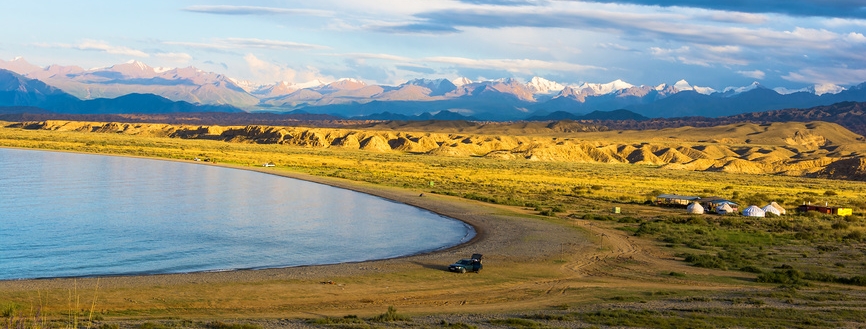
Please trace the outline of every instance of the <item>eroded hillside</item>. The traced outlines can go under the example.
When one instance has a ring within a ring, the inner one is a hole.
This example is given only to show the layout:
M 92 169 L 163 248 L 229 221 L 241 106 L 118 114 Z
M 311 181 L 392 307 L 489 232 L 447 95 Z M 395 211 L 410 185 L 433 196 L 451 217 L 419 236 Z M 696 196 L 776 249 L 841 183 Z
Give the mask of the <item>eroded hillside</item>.
M 632 131 L 606 131 L 600 127 L 563 123 L 540 125 L 522 124 L 462 127 L 411 126 L 384 126 L 357 128 L 316 128 L 273 126 L 196 126 L 186 125 L 60 121 L 42 121 L 10 124 L 18 128 L 101 133 L 115 133 L 156 137 L 217 140 L 240 143 L 280 144 L 314 148 L 340 148 L 382 152 L 403 152 L 452 157 L 483 157 L 517 161 L 554 161 L 646 165 L 669 169 L 757 174 L 776 174 L 866 180 L 866 143 L 862 137 L 836 124 L 821 122 L 806 123 L 738 124 L 705 128 L 684 127 L 658 130 Z

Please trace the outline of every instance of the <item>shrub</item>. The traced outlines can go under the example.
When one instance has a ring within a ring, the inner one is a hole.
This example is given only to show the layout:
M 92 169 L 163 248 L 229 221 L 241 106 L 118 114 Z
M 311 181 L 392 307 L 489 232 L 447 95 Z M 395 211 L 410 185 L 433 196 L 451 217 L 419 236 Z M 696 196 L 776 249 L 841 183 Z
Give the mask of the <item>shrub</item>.
M 863 240 L 864 236 L 864 234 L 860 231 L 853 231 L 845 236 L 844 239 L 849 240 L 859 241 Z
M 817 250 L 823 252 L 828 252 L 839 251 L 840 249 L 840 247 L 833 245 L 821 245 L 816 247 Z
M 444 320 L 440 321 L 440 326 L 444 328 L 459 329 L 477 329 L 477 326 L 471 325 L 466 324 L 461 322 L 454 323 L 450 323 Z
M 707 222 L 704 218 L 695 216 L 697 217 L 692 217 L 688 219 L 687 223 L 693 225 L 701 226 L 705 226 L 709 224 Z
M 770 283 L 774 283 L 796 285 L 801 285 L 806 282 L 803 281 L 804 277 L 803 273 L 795 269 L 787 269 L 785 270 L 775 270 L 772 272 L 763 273 L 758 276 L 757 282 Z
M 320 325 L 337 324 L 359 324 L 366 323 L 355 315 L 348 315 L 341 318 L 337 318 L 329 317 L 307 320 L 307 323 Z
M 494 325 L 504 325 L 519 328 L 540 328 L 542 327 L 540 323 L 531 320 L 518 318 L 511 318 L 507 319 L 492 319 L 488 321 Z
M 658 233 L 662 231 L 662 228 L 660 224 L 653 222 L 644 222 L 640 224 L 639 229 L 635 232 L 635 236 L 650 235 Z
M 214 321 L 206 324 L 205 327 L 211 329 L 261 329 L 261 326 L 249 324 L 230 324 L 219 321 Z
M 627 216 L 625 216 L 618 219 L 617 222 L 622 223 L 639 223 L 641 220 L 638 218 Z
M 727 269 L 727 264 L 721 259 L 719 257 L 705 254 L 696 255 L 694 254 L 687 254 L 685 257 L 685 261 L 691 263 L 695 266 L 699 267 L 710 268 Z
M 374 317 L 371 320 L 379 322 L 384 322 L 405 321 L 411 321 L 411 318 L 405 315 L 398 314 L 394 306 L 389 306 L 387 312 Z
M 2 306 L 2 309 L 0 309 L 0 317 L 11 317 L 16 314 L 15 313 L 16 310 L 19 309 L 19 306 L 15 304 L 7 304 Z
M 860 286 L 866 286 L 866 276 L 855 276 L 848 279 L 846 279 L 844 283 L 849 284 Z
M 141 329 L 167 329 L 168 327 L 163 324 L 150 322 L 144 322 L 146 323 L 142 323 L 139 327 Z

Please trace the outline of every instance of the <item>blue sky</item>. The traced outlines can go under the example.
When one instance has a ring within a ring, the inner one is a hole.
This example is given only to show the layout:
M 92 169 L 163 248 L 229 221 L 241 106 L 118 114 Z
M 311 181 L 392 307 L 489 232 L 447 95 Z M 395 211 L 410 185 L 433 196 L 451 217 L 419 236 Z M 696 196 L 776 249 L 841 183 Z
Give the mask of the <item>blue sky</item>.
M 7 1 L 0 15 L 0 29 L 5 32 L 0 42 L 0 58 L 7 60 L 20 56 L 37 65 L 76 65 L 87 68 L 108 66 L 134 59 L 156 67 L 194 67 L 263 84 L 282 80 L 299 83 L 317 79 L 355 78 L 378 84 L 398 84 L 412 78 L 454 78 L 464 76 L 474 80 L 514 77 L 526 81 L 535 75 L 568 84 L 622 80 L 639 85 L 671 84 L 683 78 L 696 85 L 722 89 L 728 86 L 745 86 L 756 80 L 769 87 L 800 88 L 816 84 L 852 85 L 866 82 L 866 5 L 863 0 L 736 0 L 726 1 L 680 0 L 665 1 L 621 0 L 576 1 L 532 0 L 438 0 L 196 1 L 170 0 L 128 1 L 62 0 Z

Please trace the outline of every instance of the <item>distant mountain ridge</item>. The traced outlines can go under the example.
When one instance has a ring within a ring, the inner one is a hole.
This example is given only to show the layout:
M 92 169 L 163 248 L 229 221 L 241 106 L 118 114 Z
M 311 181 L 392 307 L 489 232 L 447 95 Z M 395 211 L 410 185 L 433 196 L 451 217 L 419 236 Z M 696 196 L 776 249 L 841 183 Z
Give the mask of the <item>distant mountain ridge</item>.
M 39 113 L 38 109 L 60 114 L 121 114 L 136 113 L 143 114 L 166 113 L 201 112 L 241 112 L 241 110 L 229 105 L 209 105 L 193 104 L 182 101 L 173 101 L 157 95 L 149 94 L 127 94 L 113 99 L 101 98 L 86 100 L 81 100 L 56 88 L 34 79 L 29 79 L 11 71 L 0 69 L 0 107 L 7 107 L 6 113 L 12 110 Z
M 521 120 L 530 117 L 539 117 L 557 112 L 564 112 L 579 116 L 597 111 L 607 112 L 625 109 L 647 118 L 664 118 L 698 116 L 718 117 L 789 108 L 807 108 L 849 101 L 866 102 L 866 83 L 846 89 L 835 85 L 819 85 L 795 91 L 767 88 L 756 82 L 747 86 L 726 88 L 720 91 L 707 87 L 693 86 L 684 80 L 655 86 L 636 85 L 620 80 L 603 83 L 583 83 L 576 85 L 565 85 L 536 76 L 526 83 L 511 78 L 483 81 L 472 81 L 466 78 L 453 79 L 415 79 L 396 86 L 371 85 L 356 79 L 346 78 L 328 83 L 319 80 L 298 84 L 283 82 L 265 85 L 258 85 L 190 67 L 184 68 L 154 68 L 136 60 L 103 68 L 85 69 L 75 66 L 52 65 L 42 68 L 18 58 L 11 61 L 0 61 L 0 69 L 7 69 L 28 78 L 37 80 L 81 99 L 114 98 L 131 94 L 154 94 L 171 100 L 206 105 L 231 105 L 250 111 L 288 112 L 299 110 L 309 113 L 354 117 L 386 113 L 411 117 L 446 111 L 487 121 Z M 43 97 L 33 93 L 30 97 Z

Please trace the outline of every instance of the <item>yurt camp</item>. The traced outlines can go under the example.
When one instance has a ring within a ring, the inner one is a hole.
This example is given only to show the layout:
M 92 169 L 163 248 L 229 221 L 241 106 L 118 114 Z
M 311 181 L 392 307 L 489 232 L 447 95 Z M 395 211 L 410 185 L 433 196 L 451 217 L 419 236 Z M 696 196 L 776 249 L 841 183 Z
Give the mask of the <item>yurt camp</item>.
M 704 207 L 699 204 L 701 203 L 696 202 L 692 202 L 687 208 L 687 212 L 690 214 L 704 214 Z
M 755 205 L 751 205 L 742 211 L 742 215 L 744 216 L 751 217 L 765 217 L 765 213 L 762 209 Z
M 770 214 L 777 216 L 781 216 L 782 214 L 780 210 L 772 205 L 773 204 L 769 204 L 760 209 L 764 211 L 765 215 L 769 215 Z
M 729 204 L 725 203 L 720 205 L 715 208 L 715 212 L 720 215 L 735 214 L 736 212 Z

